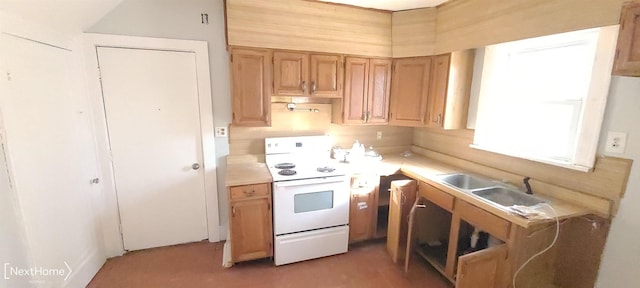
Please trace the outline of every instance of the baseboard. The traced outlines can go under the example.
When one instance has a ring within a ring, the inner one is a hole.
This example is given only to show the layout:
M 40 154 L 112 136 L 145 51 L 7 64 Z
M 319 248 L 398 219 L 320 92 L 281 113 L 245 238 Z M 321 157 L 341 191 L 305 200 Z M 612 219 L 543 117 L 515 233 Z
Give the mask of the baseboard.
M 228 234 L 228 226 L 226 225 L 220 225 L 219 228 L 220 234 L 219 232 L 220 239 L 209 239 L 209 242 L 221 242 L 227 240 Z
M 104 264 L 106 261 L 106 257 L 102 256 L 97 250 L 94 250 L 85 256 L 77 267 L 71 267 L 72 272 L 68 279 L 64 282 L 62 287 L 68 288 L 85 287 L 93 278 Z

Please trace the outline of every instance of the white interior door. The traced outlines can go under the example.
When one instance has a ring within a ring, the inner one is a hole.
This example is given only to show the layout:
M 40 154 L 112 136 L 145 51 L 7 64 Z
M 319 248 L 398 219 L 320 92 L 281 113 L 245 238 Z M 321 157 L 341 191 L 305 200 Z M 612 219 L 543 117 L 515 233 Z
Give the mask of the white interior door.
M 195 167 L 203 164 L 202 141 L 201 137 L 195 53 L 184 52 L 102 47 L 97 50 L 113 165 L 125 250 L 135 250 L 203 240 L 207 238 L 207 224 L 205 200 L 204 169 Z
M 11 190 L 0 191 L 2 201 L 10 199 L 13 203 L 2 203 L 3 210 L 7 204 L 15 209 L 16 226 L 1 227 L 15 230 L 6 236 L 12 241 L 5 244 L 0 236 L 0 243 L 9 249 L 26 249 L 26 251 L 11 251 L 11 255 L 23 255 L 22 260 L 0 259 L 10 267 L 16 264 L 28 264 L 35 267 L 65 268 L 65 262 L 74 270 L 68 278 L 45 275 L 28 275 L 24 278 L 7 275 L 10 287 L 27 287 L 11 281 L 32 278 L 33 282 L 28 287 L 76 287 L 85 286 L 104 261 L 97 232 L 97 209 L 92 207 L 91 196 L 100 193 L 96 186 L 89 181 L 97 176 L 96 157 L 86 95 L 82 89 L 82 74 L 76 61 L 78 55 L 71 51 L 39 42 L 0 33 L 0 53 L 8 57 L 0 57 L 0 70 L 3 76 L 0 82 L 0 108 L 2 116 L 0 128 L 5 133 L 4 139 L 7 167 L 0 166 L 9 175 Z M 2 211 L 2 217 L 14 211 Z

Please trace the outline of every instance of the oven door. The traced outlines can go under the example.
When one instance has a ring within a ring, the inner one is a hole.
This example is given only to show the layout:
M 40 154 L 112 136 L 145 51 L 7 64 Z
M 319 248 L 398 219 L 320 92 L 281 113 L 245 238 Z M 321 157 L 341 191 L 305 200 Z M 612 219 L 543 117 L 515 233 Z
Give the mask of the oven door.
M 275 235 L 280 235 L 303 231 L 330 227 L 348 224 L 349 214 L 349 204 L 350 196 L 348 176 L 336 176 L 330 177 L 274 182 L 273 186 L 274 230 Z

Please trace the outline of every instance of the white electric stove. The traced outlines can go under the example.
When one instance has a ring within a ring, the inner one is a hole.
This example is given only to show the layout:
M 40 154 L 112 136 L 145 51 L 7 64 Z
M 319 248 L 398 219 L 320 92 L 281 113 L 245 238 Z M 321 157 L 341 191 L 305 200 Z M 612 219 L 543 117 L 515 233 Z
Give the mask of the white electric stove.
M 349 228 L 348 224 L 350 192 L 349 187 L 349 178 L 343 169 L 330 159 L 331 142 L 329 136 L 307 136 L 303 137 L 265 138 L 265 160 L 273 178 L 273 202 L 275 250 L 274 255 L 276 265 L 280 265 L 347 252 Z

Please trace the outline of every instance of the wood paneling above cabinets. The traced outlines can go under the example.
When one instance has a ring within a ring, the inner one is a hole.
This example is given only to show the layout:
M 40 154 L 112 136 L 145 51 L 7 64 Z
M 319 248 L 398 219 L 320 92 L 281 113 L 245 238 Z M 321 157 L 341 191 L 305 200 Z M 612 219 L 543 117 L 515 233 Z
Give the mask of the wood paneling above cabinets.
M 466 127 L 467 114 L 475 52 L 471 49 L 447 54 L 428 57 L 403 58 L 394 60 L 393 82 L 391 91 L 390 124 L 399 126 L 428 127 L 446 129 L 462 129 Z
M 234 46 L 257 47 L 306 51 L 311 51 L 380 57 L 391 57 L 391 13 L 303 0 L 226 0 L 226 17 L 228 41 L 228 45 Z
M 620 29 L 617 46 L 616 57 L 614 64 L 613 73 L 615 75 L 640 77 L 640 2 L 630 2 L 623 5 L 620 21 Z
M 233 48 L 231 52 L 232 96 L 232 124 L 240 126 L 270 126 L 270 110 L 271 94 L 270 90 L 271 82 L 271 54 L 270 50 Z
M 404 57 L 427 56 L 434 54 L 436 43 L 436 28 L 437 8 L 425 8 L 421 9 L 416 9 L 392 12 L 392 50 L 394 58 Z
M 345 82 L 344 97 L 342 101 L 334 102 L 333 110 L 333 122 L 341 124 L 386 124 L 388 121 L 388 113 L 390 89 L 391 77 L 391 59 L 372 59 L 352 57 L 347 57 L 345 67 Z
M 273 61 L 274 76 L 273 89 L 273 95 L 282 96 L 298 96 L 307 97 L 338 98 L 342 96 L 343 74 L 343 58 L 341 55 L 319 54 L 314 54 L 302 52 L 293 52 L 275 51 Z
M 593 0 L 586 2 L 582 0 L 564 0 L 560 1 L 546 0 L 506 1 L 484 0 L 458 0 L 445 3 L 437 8 L 436 46 L 435 53 L 444 53 L 494 44 L 560 33 L 617 24 L 621 5 L 625 0 Z

